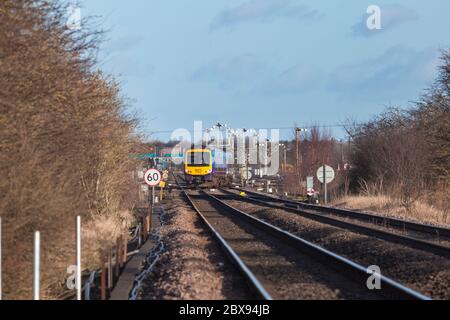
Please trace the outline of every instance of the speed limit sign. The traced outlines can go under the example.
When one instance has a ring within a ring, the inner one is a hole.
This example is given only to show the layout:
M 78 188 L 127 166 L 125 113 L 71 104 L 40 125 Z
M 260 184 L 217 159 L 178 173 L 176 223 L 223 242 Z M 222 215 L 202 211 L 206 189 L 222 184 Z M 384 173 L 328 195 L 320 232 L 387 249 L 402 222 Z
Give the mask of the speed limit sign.
M 162 179 L 162 175 L 161 172 L 155 169 L 149 169 L 144 175 L 144 182 L 148 185 L 152 187 L 158 186 Z

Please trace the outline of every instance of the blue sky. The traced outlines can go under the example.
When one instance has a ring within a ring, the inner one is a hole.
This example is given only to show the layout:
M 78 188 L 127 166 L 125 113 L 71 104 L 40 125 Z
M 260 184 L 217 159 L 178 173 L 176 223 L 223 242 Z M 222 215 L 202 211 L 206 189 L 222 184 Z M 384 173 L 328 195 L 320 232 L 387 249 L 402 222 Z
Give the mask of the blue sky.
M 142 130 L 148 133 L 183 128 L 192 129 L 194 120 L 203 120 L 207 127 L 219 121 L 237 128 L 274 128 L 305 124 L 335 125 L 351 120 L 363 121 L 380 112 L 387 106 L 400 105 L 406 106 L 435 79 L 439 50 L 449 48 L 450 20 L 450 0 L 422 1 L 418 0 L 376 1 L 353 0 L 341 1 L 249 0 L 129 0 L 83 0 L 82 15 L 99 15 L 104 28 L 109 30 L 107 42 L 103 44 L 100 53 L 101 68 L 118 76 L 125 95 L 129 97 L 142 120 Z M 378 5 L 381 9 L 382 30 L 369 31 L 366 26 L 368 5 Z M 168 139 L 169 133 L 156 133 L 153 138 Z M 336 128 L 333 132 L 338 136 L 343 132 Z

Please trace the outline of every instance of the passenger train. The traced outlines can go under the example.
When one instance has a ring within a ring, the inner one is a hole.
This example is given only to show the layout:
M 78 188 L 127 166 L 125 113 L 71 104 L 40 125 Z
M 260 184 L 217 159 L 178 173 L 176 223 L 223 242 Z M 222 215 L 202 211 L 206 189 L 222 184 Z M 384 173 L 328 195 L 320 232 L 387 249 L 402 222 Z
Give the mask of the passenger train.
M 215 149 L 201 148 L 202 149 L 191 148 L 185 152 L 184 163 L 184 171 L 185 181 L 189 184 L 196 185 L 207 184 L 211 186 L 225 186 L 231 184 L 232 178 L 229 172 L 227 162 L 227 153 L 222 150 L 214 148 Z

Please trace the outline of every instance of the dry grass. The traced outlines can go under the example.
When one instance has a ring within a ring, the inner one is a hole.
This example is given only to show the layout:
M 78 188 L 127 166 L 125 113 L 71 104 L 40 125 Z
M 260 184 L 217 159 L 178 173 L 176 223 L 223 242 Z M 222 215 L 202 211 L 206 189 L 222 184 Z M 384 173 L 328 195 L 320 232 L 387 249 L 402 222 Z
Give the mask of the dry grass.
M 82 241 L 83 261 L 82 261 L 84 268 L 92 270 L 99 267 L 102 257 L 106 254 L 105 249 L 116 245 L 116 241 L 118 237 L 127 235 L 129 229 L 135 221 L 135 218 L 131 211 L 126 210 L 121 212 L 116 215 L 100 216 L 95 217 L 92 221 L 89 221 L 86 225 L 82 227 Z
M 379 195 L 381 196 L 350 196 L 336 200 L 333 204 L 334 206 L 352 209 L 356 209 L 368 212 L 410 220 L 427 223 L 436 224 L 447 226 L 450 226 L 450 220 L 448 215 L 445 211 L 421 201 L 414 202 L 414 210 L 408 211 L 402 206 L 398 200 L 385 196 Z

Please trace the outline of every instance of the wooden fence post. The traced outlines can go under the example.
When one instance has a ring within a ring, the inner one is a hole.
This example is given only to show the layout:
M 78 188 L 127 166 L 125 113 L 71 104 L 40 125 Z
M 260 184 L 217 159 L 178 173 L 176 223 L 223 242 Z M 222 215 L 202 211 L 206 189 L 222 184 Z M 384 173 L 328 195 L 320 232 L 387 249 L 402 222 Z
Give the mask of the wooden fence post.
M 138 248 L 140 248 L 142 243 L 142 223 L 139 223 L 138 228 L 139 228 L 138 231 L 137 236 L 138 234 Z
M 149 235 L 148 229 L 149 231 L 148 219 L 146 215 L 144 218 L 144 225 L 145 225 L 144 229 L 145 229 L 144 240 L 145 242 L 148 238 L 148 233 Z
M 108 289 L 111 289 L 112 287 L 112 250 L 113 249 L 109 248 L 108 253 Z
M 115 264 L 115 275 L 117 279 L 119 277 L 120 265 L 120 242 L 118 237 L 116 240 Z
M 124 263 L 128 262 L 127 261 L 128 247 L 127 248 L 128 244 L 127 237 L 126 235 L 124 238 L 124 244 L 123 242 L 124 248 L 123 247 L 124 251 Z
M 119 262 L 119 272 L 121 269 L 123 264 L 122 259 L 122 236 L 120 235 L 117 239 L 118 252 Z
M 106 300 L 106 281 L 107 271 L 106 264 L 102 258 L 103 264 L 102 262 L 101 279 L 101 300 Z

